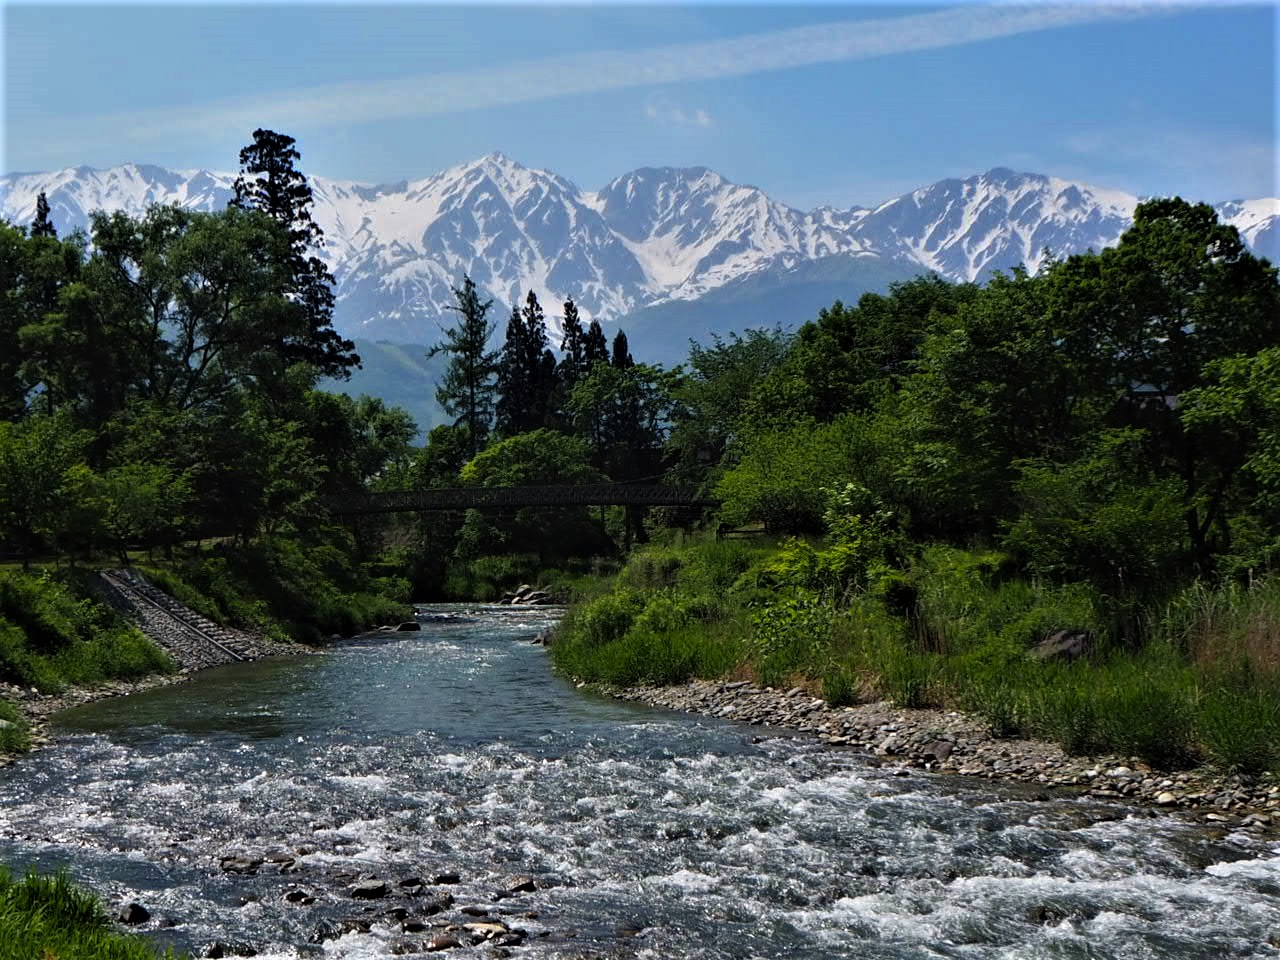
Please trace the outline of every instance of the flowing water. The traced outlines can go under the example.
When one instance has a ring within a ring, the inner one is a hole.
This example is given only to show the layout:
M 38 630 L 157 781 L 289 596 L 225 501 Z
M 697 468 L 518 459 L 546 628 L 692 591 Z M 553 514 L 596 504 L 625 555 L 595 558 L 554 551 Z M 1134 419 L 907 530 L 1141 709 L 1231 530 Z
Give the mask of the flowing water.
M 676 958 L 1137 958 L 1280 957 L 1280 846 L 1084 800 L 1035 801 L 1015 789 L 922 774 L 897 775 L 857 754 L 731 722 L 667 713 L 590 696 L 551 673 L 545 650 L 526 641 L 550 622 L 550 612 L 449 607 L 421 613 L 423 632 L 352 640 L 325 654 L 208 670 L 189 683 L 75 709 L 59 717 L 59 742 L 0 773 L 0 860 L 16 868 L 62 865 L 117 903 L 137 900 L 153 913 L 147 933 L 160 943 L 203 952 L 209 942 L 252 945 L 261 957 L 384 957 L 424 939 L 406 934 L 387 908 L 404 907 L 412 920 L 421 901 L 394 892 L 398 879 L 456 871 L 455 908 L 480 906 L 529 934 L 512 956 Z M 219 869 L 221 856 L 291 854 L 296 865 L 243 877 Z M 393 896 L 368 904 L 350 899 L 349 887 L 369 874 L 389 881 Z M 494 893 L 512 874 L 533 876 L 538 889 L 495 902 Z M 491 948 L 476 945 L 445 954 L 484 957 Z M 283 899 L 294 888 L 317 899 L 309 905 Z

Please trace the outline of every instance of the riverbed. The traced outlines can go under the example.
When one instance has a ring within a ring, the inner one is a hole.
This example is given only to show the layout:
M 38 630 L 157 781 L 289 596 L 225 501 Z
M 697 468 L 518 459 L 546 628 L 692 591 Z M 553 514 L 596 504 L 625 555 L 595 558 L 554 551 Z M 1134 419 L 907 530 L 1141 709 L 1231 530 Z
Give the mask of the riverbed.
M 724 719 L 666 712 L 589 694 L 553 674 L 544 649 L 527 641 L 555 620 L 552 610 L 451 606 L 424 609 L 421 632 L 356 638 L 318 657 L 285 658 L 205 670 L 187 683 L 76 708 L 56 717 L 57 742 L 0 773 L 0 860 L 15 868 L 64 866 L 116 906 L 136 901 L 151 914 L 140 929 L 158 943 L 202 954 L 212 945 L 265 957 L 384 957 L 456 939 L 445 956 L 700 958 L 1179 958 L 1280 956 L 1280 849 L 1275 842 L 1085 798 L 1037 799 L 1018 787 L 883 767 L 861 753 Z

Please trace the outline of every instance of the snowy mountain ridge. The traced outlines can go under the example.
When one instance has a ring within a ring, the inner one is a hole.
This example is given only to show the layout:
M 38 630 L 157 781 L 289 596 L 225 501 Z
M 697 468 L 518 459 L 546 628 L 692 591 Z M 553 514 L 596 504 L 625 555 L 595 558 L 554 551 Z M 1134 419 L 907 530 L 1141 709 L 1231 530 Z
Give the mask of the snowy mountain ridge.
M 943 180 L 871 208 L 798 210 L 704 168 L 640 168 L 592 193 L 549 171 L 528 168 L 499 153 L 421 179 L 377 186 L 311 176 L 315 216 L 328 241 L 321 254 L 336 277 L 335 324 L 343 334 L 415 342 L 433 342 L 453 300 L 451 288 L 467 272 L 495 303 L 492 315 L 500 324 L 506 308 L 532 288 L 540 297 L 554 328 L 561 301 L 572 295 L 584 316 L 610 322 L 665 304 L 693 302 L 749 281 L 777 285 L 802 267 L 844 262 L 850 268 L 890 265 L 902 275 L 930 270 L 953 280 L 979 280 L 1023 262 L 1035 270 L 1046 249 L 1059 256 L 1113 244 L 1130 224 L 1139 197 L 1066 180 L 998 168 L 968 178 Z M 48 173 L 12 174 L 0 178 L 0 216 L 14 223 L 30 223 L 39 191 L 46 193 L 59 234 L 87 225 L 91 210 L 142 212 L 150 202 L 177 203 L 203 210 L 220 209 L 230 198 L 235 174 L 128 164 L 104 170 L 79 167 Z M 1220 218 L 1236 226 L 1255 251 L 1274 260 L 1280 252 L 1280 199 L 1266 198 L 1218 204 Z

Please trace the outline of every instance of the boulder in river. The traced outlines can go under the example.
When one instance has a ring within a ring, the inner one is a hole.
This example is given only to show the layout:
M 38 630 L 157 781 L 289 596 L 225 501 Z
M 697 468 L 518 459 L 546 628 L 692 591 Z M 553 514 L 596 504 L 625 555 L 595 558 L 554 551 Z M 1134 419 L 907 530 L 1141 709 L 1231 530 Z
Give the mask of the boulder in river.
M 397 632 L 415 632 L 421 630 L 421 624 L 417 620 L 413 621 L 407 621 L 401 623 L 395 628 Z
M 124 906 L 121 910 L 118 916 L 119 922 L 129 925 L 134 925 L 147 922 L 151 916 L 150 912 L 140 904 L 135 902 L 131 902 Z
M 388 892 L 387 884 L 383 881 L 374 879 L 361 882 L 351 888 L 350 895 L 353 899 L 378 899 L 387 896 Z
M 537 887 L 533 878 L 528 876 L 521 875 L 507 878 L 500 888 L 502 892 L 509 896 L 521 893 L 530 893 L 536 891 Z
M 425 950 L 428 952 L 436 952 L 459 947 L 463 944 L 455 935 L 447 934 L 438 934 L 425 943 Z
M 229 856 L 221 858 L 220 864 L 221 869 L 226 872 L 244 874 L 255 874 L 263 862 L 262 858 L 241 856 Z

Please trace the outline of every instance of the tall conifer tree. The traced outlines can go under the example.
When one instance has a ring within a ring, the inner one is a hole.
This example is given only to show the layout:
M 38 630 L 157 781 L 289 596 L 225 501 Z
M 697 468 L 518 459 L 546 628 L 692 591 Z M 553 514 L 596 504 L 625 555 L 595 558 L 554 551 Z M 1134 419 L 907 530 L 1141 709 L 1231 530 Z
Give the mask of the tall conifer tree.
M 584 355 L 586 367 L 588 373 L 596 362 L 609 362 L 608 344 L 599 322 L 593 319 L 588 328 L 584 343 Z
M 497 429 L 508 436 L 550 425 L 555 419 L 554 412 L 557 378 L 555 357 L 549 349 L 544 313 L 534 291 L 527 293 L 523 309 L 514 306 L 499 361 L 498 382 Z
M 630 353 L 628 341 L 625 331 L 619 330 L 613 341 L 611 364 L 618 369 L 626 369 L 634 366 L 635 362 Z
M 456 417 L 455 424 L 467 426 L 472 457 L 478 452 L 488 434 L 494 410 L 494 376 L 498 369 L 497 352 L 486 350 L 495 326 L 487 320 L 487 312 L 492 304 L 491 300 L 481 301 L 472 278 L 464 275 L 462 287 L 452 287 L 456 303 L 453 308 L 460 316 L 459 325 L 445 330 L 445 340 L 432 348 L 427 355 L 449 354 L 449 363 L 443 379 L 436 392 L 436 399 L 448 415 Z
M 286 229 L 289 241 L 288 268 L 292 279 L 289 297 L 302 312 L 302 323 L 282 336 L 281 351 L 284 363 L 307 362 L 325 376 L 347 378 L 352 368 L 361 365 L 352 342 L 340 336 L 333 328 L 333 278 L 326 265 L 312 252 L 324 244 L 323 230 L 312 220 L 312 191 L 303 174 L 294 165 L 300 158 L 293 137 L 260 128 L 254 131 L 254 141 L 239 152 L 240 174 L 234 184 L 233 206 L 261 210 Z
M 570 391 L 574 385 L 589 372 L 586 362 L 586 341 L 575 302 L 570 298 L 564 302 L 563 327 L 563 335 L 561 345 L 560 379 L 565 392 Z
M 37 197 L 35 218 L 32 223 L 30 237 L 41 237 L 56 238 L 56 230 L 50 219 L 50 208 L 46 195 L 42 190 Z

